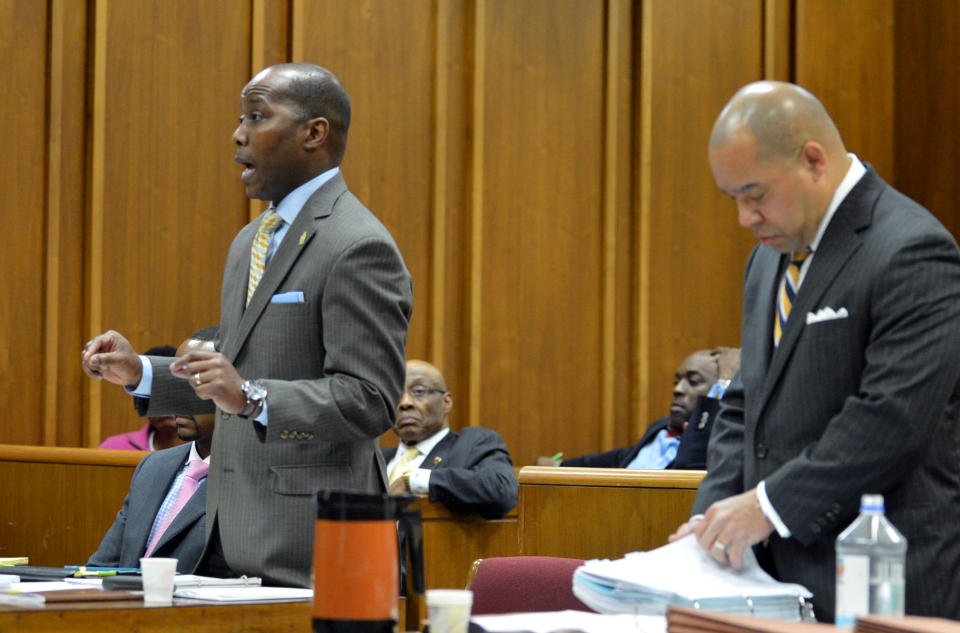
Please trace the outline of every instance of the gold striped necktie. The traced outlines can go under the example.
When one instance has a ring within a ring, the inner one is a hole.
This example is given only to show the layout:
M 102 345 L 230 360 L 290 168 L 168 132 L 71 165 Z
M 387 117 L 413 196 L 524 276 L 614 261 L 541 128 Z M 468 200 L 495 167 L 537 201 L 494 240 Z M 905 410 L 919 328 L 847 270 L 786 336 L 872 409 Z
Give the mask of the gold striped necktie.
M 273 234 L 279 229 L 283 221 L 274 209 L 269 208 L 259 226 L 258 231 L 252 244 L 246 305 L 248 305 L 256 289 L 263 274 L 266 264 L 266 257 Z
M 774 325 L 775 345 L 779 344 L 795 298 L 800 286 L 800 273 L 803 262 L 812 252 L 808 250 L 804 250 L 794 254 L 781 283 L 778 299 L 777 312 Z

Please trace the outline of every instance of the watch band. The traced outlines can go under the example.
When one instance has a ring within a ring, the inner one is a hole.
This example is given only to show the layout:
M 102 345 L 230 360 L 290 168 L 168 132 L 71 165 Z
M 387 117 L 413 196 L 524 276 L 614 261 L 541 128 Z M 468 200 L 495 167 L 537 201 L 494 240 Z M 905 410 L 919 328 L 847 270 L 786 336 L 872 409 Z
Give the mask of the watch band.
M 256 400 L 248 399 L 244 409 L 236 415 L 239 417 L 247 419 L 255 418 L 262 412 L 263 408 L 264 400 Z

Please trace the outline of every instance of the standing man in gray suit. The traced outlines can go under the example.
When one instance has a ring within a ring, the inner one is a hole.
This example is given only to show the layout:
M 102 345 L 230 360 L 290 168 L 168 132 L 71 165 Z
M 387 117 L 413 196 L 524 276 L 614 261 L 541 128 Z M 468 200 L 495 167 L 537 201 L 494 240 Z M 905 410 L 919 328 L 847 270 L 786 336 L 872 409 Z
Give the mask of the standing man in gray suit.
M 199 573 L 257 575 L 269 584 L 309 586 L 315 518 L 314 492 L 324 488 L 372 493 L 386 492 L 385 466 L 376 439 L 390 427 L 405 381 L 404 351 L 412 305 L 411 281 L 397 246 L 387 230 L 348 190 L 339 167 L 346 145 L 351 106 L 346 92 L 334 74 L 314 64 L 299 63 L 271 66 L 255 76 L 241 91 L 242 115 L 233 136 L 237 161 L 244 166 L 241 177 L 249 197 L 270 201 L 270 208 L 238 233 L 228 252 L 222 287 L 220 333 L 216 353 L 194 351 L 178 359 L 138 357 L 124 337 L 112 331 L 93 338 L 85 347 L 81 358 L 87 374 L 126 386 L 129 392 L 150 398 L 146 416 L 219 410 L 207 494 L 207 544 Z
M 700 486 L 692 512 L 701 514 L 679 528 L 671 540 L 693 533 L 713 558 L 740 568 L 745 549 L 756 545 L 759 561 L 778 579 L 804 584 L 813 592 L 816 616 L 827 621 L 834 620 L 835 537 L 855 518 L 862 493 L 883 493 L 889 519 L 907 537 L 906 612 L 960 618 L 960 585 L 954 578 L 960 562 L 960 437 L 957 426 L 960 379 L 960 256 L 955 239 L 929 212 L 886 184 L 869 165 L 847 152 L 835 125 L 817 98 L 797 85 L 760 81 L 742 88 L 723 109 L 713 129 L 708 153 L 718 187 L 736 201 L 740 224 L 754 232 L 758 241 L 746 264 L 743 300 L 741 370 L 725 394 L 709 445 L 707 474 Z

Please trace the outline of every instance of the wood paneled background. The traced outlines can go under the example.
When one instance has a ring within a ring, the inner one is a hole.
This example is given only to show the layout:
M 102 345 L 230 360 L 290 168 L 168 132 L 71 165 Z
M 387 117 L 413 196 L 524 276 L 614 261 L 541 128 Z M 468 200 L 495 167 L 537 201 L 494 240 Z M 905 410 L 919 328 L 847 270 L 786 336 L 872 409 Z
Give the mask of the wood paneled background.
M 0 351 L 0 443 L 96 446 L 103 437 L 138 426 L 128 395 L 82 376 L 78 360 L 83 341 L 108 327 L 125 333 L 138 349 L 177 342 L 217 320 L 222 263 L 232 236 L 263 204 L 246 201 L 230 141 L 244 82 L 267 63 L 312 60 L 336 72 L 351 94 L 354 114 L 343 172 L 351 188 L 393 231 L 414 278 L 415 305 L 407 356 L 432 360 L 444 370 L 455 399 L 453 426 L 484 425 L 502 432 L 519 465 L 561 449 L 570 455 L 632 443 L 649 422 L 668 411 L 673 368 L 693 349 L 738 342 L 742 268 L 753 239 L 737 226 L 734 205 L 716 191 L 706 162 L 706 142 L 715 115 L 739 85 L 764 77 L 799 81 L 819 95 L 834 116 L 850 149 L 875 165 L 885 178 L 932 209 L 953 231 L 960 231 L 958 153 L 960 4 L 946 0 L 351 0 L 0 0 L 1 123 L 8 142 L 0 158 L 0 204 L 8 238 L 0 264 L 0 329 L 8 333 Z

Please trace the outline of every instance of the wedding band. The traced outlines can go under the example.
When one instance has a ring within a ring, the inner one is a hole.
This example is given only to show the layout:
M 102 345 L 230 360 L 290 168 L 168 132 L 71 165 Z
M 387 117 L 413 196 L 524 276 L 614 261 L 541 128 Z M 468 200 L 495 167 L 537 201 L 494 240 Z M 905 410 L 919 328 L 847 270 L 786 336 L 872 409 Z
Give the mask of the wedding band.
M 715 541 L 712 548 L 722 551 L 725 555 L 729 555 L 729 550 L 728 546 L 724 544 L 719 541 Z
M 199 372 L 194 374 L 194 381 L 195 385 L 199 386 L 202 385 L 201 377 Z

